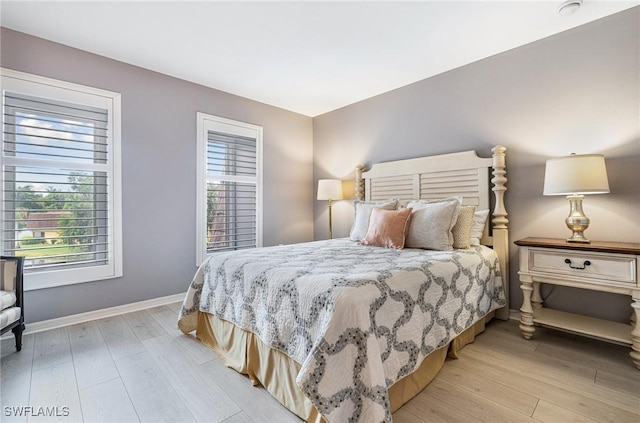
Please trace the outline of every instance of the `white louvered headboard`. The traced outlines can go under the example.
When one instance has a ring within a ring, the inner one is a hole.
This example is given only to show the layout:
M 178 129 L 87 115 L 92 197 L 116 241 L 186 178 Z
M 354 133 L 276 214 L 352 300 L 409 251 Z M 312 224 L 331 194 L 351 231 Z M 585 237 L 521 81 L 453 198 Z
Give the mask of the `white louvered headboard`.
M 491 246 L 498 253 L 507 301 L 507 306 L 498 312 L 498 317 L 507 319 L 509 310 L 508 304 L 509 292 L 509 250 L 507 213 L 504 203 L 504 195 L 506 187 L 505 147 L 497 146 L 492 149 L 493 156 L 489 158 L 478 157 L 475 151 L 468 151 L 373 164 L 370 170 L 364 172 L 362 167 L 356 168 L 356 197 L 361 200 L 374 201 L 381 201 L 397 197 L 403 205 L 414 199 L 435 199 L 454 196 L 463 196 L 463 204 L 476 206 L 476 210 L 489 209 L 493 203 L 492 218 L 485 229 L 482 243 Z

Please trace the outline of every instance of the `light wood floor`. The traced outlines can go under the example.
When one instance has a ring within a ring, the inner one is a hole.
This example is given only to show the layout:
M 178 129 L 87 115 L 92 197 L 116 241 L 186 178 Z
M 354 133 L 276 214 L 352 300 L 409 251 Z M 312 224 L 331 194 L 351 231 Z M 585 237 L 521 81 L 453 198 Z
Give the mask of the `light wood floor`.
M 191 336 L 182 335 L 176 328 L 178 303 L 133 313 L 25 336 L 23 350 L 15 354 L 13 340 L 1 342 L 1 421 L 27 421 L 11 414 L 14 406 L 33 406 L 32 414 L 37 414 L 37 407 L 57 407 L 60 421 L 103 421 L 126 422 L 142 421 L 261 422 L 297 422 L 301 421 L 277 403 L 264 389 L 251 386 L 247 378 L 224 367 L 215 355 Z M 449 360 L 434 381 L 420 394 L 393 415 L 395 422 L 511 422 L 530 421 L 553 422 L 640 422 L 640 372 L 632 366 L 627 348 L 539 328 L 531 341 L 522 340 L 516 322 L 493 321 L 476 342 L 463 349 L 460 360 Z M 29 417 L 28 421 L 53 421 L 52 417 L 37 417 Z

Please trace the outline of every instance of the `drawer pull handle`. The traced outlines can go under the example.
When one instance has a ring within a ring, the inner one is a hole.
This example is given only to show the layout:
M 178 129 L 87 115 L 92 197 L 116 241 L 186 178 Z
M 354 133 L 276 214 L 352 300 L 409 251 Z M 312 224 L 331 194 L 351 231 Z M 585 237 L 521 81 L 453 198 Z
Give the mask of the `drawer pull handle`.
M 587 267 L 591 265 L 591 263 L 589 260 L 585 260 L 583 263 L 582 267 L 578 266 L 574 266 L 571 261 L 571 260 L 567 258 L 565 261 L 566 264 L 569 264 L 569 267 L 573 269 L 582 270 L 586 269 Z

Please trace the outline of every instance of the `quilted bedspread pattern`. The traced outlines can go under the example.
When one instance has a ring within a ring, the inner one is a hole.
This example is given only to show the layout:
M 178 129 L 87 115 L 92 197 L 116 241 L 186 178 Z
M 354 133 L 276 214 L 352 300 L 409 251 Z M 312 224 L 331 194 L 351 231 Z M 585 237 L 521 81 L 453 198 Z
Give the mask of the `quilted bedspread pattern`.
M 417 369 L 426 355 L 447 344 L 457 335 L 491 311 L 505 304 L 497 257 L 491 249 L 484 247 L 450 251 L 400 250 L 363 246 L 345 239 L 340 239 L 216 254 L 208 258 L 194 277 L 180 312 L 179 327 L 186 333 L 195 329 L 195 315 L 198 310 L 213 314 L 257 335 L 265 343 L 284 352 L 302 366 L 296 382 L 327 421 L 392 421 L 387 387 Z

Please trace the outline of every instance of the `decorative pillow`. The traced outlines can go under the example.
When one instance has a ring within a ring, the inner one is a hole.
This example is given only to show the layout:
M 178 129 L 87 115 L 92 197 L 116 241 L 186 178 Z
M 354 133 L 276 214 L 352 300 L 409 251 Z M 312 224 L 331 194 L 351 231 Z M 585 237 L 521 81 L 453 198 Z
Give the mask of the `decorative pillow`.
M 468 206 L 462 205 L 460 209 L 456 223 L 452 229 L 453 239 L 453 249 L 465 249 L 470 247 L 470 235 L 474 220 L 475 206 Z
M 487 218 L 489 214 L 489 208 L 484 210 L 480 210 L 475 212 L 472 226 L 470 236 L 470 245 L 480 245 L 486 222 Z
M 373 208 L 370 215 L 368 231 L 364 239 L 360 243 L 364 245 L 369 245 L 390 248 L 401 249 L 404 247 L 412 211 L 411 207 L 399 210 L 388 210 L 380 208 Z
M 361 241 L 367 234 L 371 212 L 375 208 L 380 208 L 388 210 L 396 210 L 398 205 L 398 200 L 393 199 L 388 201 L 377 203 L 379 202 L 359 201 L 354 201 L 355 213 L 354 223 L 350 233 L 350 239 L 353 241 Z
M 439 250 L 453 250 L 453 236 L 451 231 L 456 222 L 461 204 L 460 198 L 448 198 L 434 201 L 414 200 L 407 205 L 413 209 L 411 226 L 410 226 L 405 246 L 408 248 L 415 248 Z

